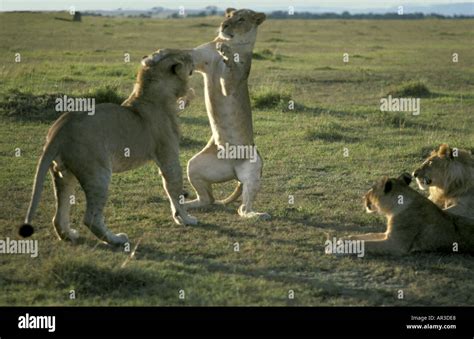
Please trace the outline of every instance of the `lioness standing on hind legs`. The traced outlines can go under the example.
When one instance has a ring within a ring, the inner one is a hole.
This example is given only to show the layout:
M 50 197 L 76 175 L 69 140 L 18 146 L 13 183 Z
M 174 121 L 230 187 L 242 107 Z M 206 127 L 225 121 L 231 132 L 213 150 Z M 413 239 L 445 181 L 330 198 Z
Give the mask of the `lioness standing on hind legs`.
M 39 202 L 45 176 L 48 168 L 53 178 L 57 207 L 53 222 L 57 234 L 60 239 L 75 240 L 79 237 L 77 231 L 71 228 L 69 220 L 70 208 L 70 197 L 74 192 L 76 178 L 85 191 L 87 205 L 83 223 L 100 239 L 112 245 L 121 245 L 129 241 L 125 233 L 115 234 L 109 230 L 104 222 L 103 211 L 107 200 L 108 190 L 112 172 L 122 172 L 136 168 L 152 160 L 159 166 L 163 179 L 163 185 L 170 201 L 173 220 L 179 224 L 197 224 L 196 219 L 188 214 L 178 202 L 182 189 L 182 172 L 179 161 L 179 132 L 177 118 L 177 99 L 188 92 L 188 79 L 193 70 L 193 63 L 189 53 L 177 50 L 161 50 L 143 60 L 133 92 L 121 106 L 114 104 L 101 104 L 96 107 L 94 116 L 81 112 L 69 112 L 62 115 L 49 130 L 45 147 L 37 168 L 32 196 L 25 223 L 30 224 Z
M 263 163 L 254 143 L 252 116 L 248 87 L 248 78 L 250 71 L 254 44 L 256 40 L 257 28 L 266 18 L 265 14 L 244 9 L 240 10 L 230 8 L 225 11 L 225 19 L 221 24 L 218 37 L 211 42 L 200 46 L 192 50 L 193 60 L 197 71 L 203 74 L 205 86 L 205 103 L 212 131 L 212 136 L 207 145 L 188 162 L 188 178 L 197 194 L 197 199 L 185 203 L 186 207 L 199 207 L 208 205 L 215 202 L 212 192 L 212 184 L 224 182 L 235 179 L 239 181 L 237 188 L 230 197 L 217 203 L 227 204 L 242 196 L 242 203 L 238 210 L 239 215 L 246 218 L 257 217 L 263 219 L 270 219 L 270 214 L 255 212 L 252 205 L 259 190 Z M 240 149 L 252 149 L 255 156 L 253 159 L 238 157 L 221 157 L 227 148 Z

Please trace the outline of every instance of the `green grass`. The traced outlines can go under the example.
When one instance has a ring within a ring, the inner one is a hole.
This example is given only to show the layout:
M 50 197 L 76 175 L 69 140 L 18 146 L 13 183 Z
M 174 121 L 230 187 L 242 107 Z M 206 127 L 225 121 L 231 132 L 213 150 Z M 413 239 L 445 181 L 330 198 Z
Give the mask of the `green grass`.
M 324 256 L 324 241 L 327 235 L 341 236 L 362 232 L 384 231 L 385 222 L 381 217 L 365 214 L 360 196 L 382 175 L 394 176 L 419 165 L 427 151 L 444 142 L 460 147 L 474 147 L 474 60 L 472 22 L 461 20 L 382 21 L 306 20 L 283 21 L 269 20 L 261 25 L 255 51 L 264 57 L 253 61 L 249 83 L 254 105 L 255 140 L 264 161 L 262 188 L 255 205 L 258 211 L 268 211 L 274 218 L 268 222 L 242 220 L 236 215 L 237 204 L 194 211 L 201 224 L 194 227 L 179 227 L 172 222 L 157 168 L 151 164 L 133 171 L 114 175 L 105 214 L 108 225 L 115 232 L 128 232 L 133 246 L 141 239 L 135 257 L 122 269 L 122 265 L 129 255 L 100 244 L 82 224 L 85 200 L 79 187 L 71 218 L 73 226 L 79 229 L 84 240 L 75 246 L 55 239 L 51 223 L 55 204 L 50 177 L 46 181 L 39 209 L 34 221 L 40 249 L 38 259 L 19 255 L 0 255 L 0 305 L 474 305 L 473 257 L 457 255 L 420 254 L 402 258 L 383 257 L 356 259 Z M 104 100 L 115 101 L 130 94 L 141 57 L 158 48 L 189 48 L 213 39 L 221 18 L 174 20 L 150 20 L 123 18 L 84 17 L 81 24 L 52 19 L 56 14 L 0 13 L 1 102 L 13 105 L 0 108 L 0 238 L 15 237 L 28 207 L 35 167 L 52 119 L 50 98 L 61 92 L 73 97 L 110 88 L 103 94 Z M 184 170 L 187 161 L 206 144 L 210 134 L 203 98 L 203 79 L 198 73 L 191 80 L 197 97 L 180 116 L 182 134 L 181 161 Z M 411 90 L 404 84 L 421 81 L 431 95 L 421 97 L 421 114 L 380 112 L 380 99 L 394 89 Z M 233 190 L 235 182 L 215 186 L 215 196 L 224 197 Z M 295 102 L 295 110 L 286 110 L 281 106 L 291 99 Z M 458 64 L 450 61 L 454 51 L 460 55 Z M 14 107 L 28 108 L 21 114 L 12 114 Z M 15 53 L 21 53 L 22 63 L 14 63 Z M 69 300 L 69 290 L 76 290 L 76 300 Z M 131 63 L 124 63 L 124 53 L 131 54 Z M 295 290 L 295 300 L 288 299 L 288 290 Z M 185 290 L 186 299 L 178 299 L 179 290 Z M 349 63 L 343 63 L 343 52 L 350 55 Z M 404 290 L 404 300 L 397 299 L 399 289 Z M 15 148 L 21 148 L 21 157 L 15 157 Z M 289 194 L 295 198 L 294 204 L 288 204 Z M 236 241 L 241 252 L 233 252 Z
M 30 92 L 22 92 L 17 89 L 10 89 L 3 97 L 0 103 L 0 113 L 7 117 L 15 120 L 32 121 L 54 121 L 61 114 L 55 110 L 56 103 L 56 99 L 68 94 L 62 93 L 56 93 L 34 94 Z M 68 97 L 94 98 L 96 104 L 105 103 L 111 103 L 120 104 L 124 101 L 126 97 L 118 93 L 116 88 L 107 86 L 103 87 L 98 87 L 81 94 L 73 95 Z
M 252 107 L 259 109 L 278 109 L 282 111 L 288 109 L 291 98 L 291 94 L 287 92 L 283 92 L 273 91 L 269 89 L 265 88 L 260 88 L 262 89 L 252 91 L 251 97 Z
M 419 81 L 409 81 L 411 82 L 404 83 L 398 86 L 387 94 L 397 97 L 412 97 L 419 98 L 426 97 L 430 96 L 431 92 L 423 82 Z
M 277 61 L 281 61 L 282 59 L 282 55 L 281 55 L 275 51 L 272 50 L 267 48 L 259 52 L 259 51 L 253 53 L 253 60 L 264 60 Z

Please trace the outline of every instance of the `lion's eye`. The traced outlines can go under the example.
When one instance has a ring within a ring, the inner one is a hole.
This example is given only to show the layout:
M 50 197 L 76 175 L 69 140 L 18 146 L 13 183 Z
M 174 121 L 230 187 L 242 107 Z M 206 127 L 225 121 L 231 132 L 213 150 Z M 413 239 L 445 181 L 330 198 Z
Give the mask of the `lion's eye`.
M 241 23 L 245 21 L 245 19 L 243 18 L 241 18 L 236 22 Z

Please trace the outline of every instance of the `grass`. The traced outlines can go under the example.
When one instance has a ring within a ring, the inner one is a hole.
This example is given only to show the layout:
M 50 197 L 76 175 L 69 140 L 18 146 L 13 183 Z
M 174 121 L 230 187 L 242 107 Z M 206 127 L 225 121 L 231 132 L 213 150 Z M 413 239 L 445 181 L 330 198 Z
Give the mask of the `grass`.
M 427 152 L 443 142 L 466 149 L 474 146 L 474 81 L 471 20 L 427 20 L 420 21 L 268 20 L 260 26 L 255 52 L 271 51 L 283 56 L 275 61 L 271 53 L 253 63 L 249 81 L 253 104 L 255 139 L 264 161 L 262 189 L 255 204 L 256 210 L 269 212 L 274 218 L 268 222 L 241 219 L 235 214 L 239 204 L 193 211 L 201 223 L 196 227 L 183 227 L 173 224 L 157 167 L 149 164 L 137 170 L 113 175 L 105 217 L 112 231 L 128 233 L 133 247 L 141 239 L 134 258 L 121 268 L 130 254 L 101 245 L 82 224 L 85 197 L 78 187 L 70 221 L 80 231 L 83 241 L 75 246 L 55 239 L 51 223 L 55 207 L 50 177 L 46 183 L 34 224 L 36 231 L 32 238 L 39 241 L 39 257 L 0 254 L 0 305 L 397 305 L 474 305 L 473 257 L 457 255 L 419 254 L 401 258 L 379 257 L 356 259 L 324 256 L 324 241 L 328 235 L 342 236 L 355 233 L 384 231 L 384 219 L 364 212 L 361 195 L 382 175 L 394 176 L 418 166 Z M 184 20 L 153 20 L 124 18 L 84 17 L 81 24 L 52 19 L 58 14 L 0 13 L 1 102 L 0 127 L 0 238 L 17 238 L 17 226 L 22 223 L 29 201 L 35 168 L 51 120 L 51 101 L 58 93 L 73 96 L 91 94 L 117 103 L 131 92 L 141 57 L 158 48 L 189 48 L 213 39 L 221 18 L 191 18 Z M 180 116 L 182 134 L 181 161 L 184 170 L 187 161 L 205 145 L 211 133 L 204 106 L 202 78 L 198 73 L 190 79 L 197 97 Z M 402 95 L 421 97 L 421 114 L 380 112 L 380 99 L 399 87 Z M 214 186 L 216 197 L 229 195 L 236 183 L 232 182 Z M 283 110 L 288 99 L 295 100 L 295 110 Z M 453 51 L 460 55 L 458 64 L 450 61 Z M 425 87 L 406 85 L 421 79 Z M 22 63 L 14 63 L 15 52 L 21 54 Z M 348 52 L 350 63 L 343 63 L 342 55 Z M 131 63 L 124 62 L 124 53 L 130 53 Z M 71 289 L 76 291 L 76 300 L 69 299 Z M 397 299 L 399 289 L 404 290 L 404 299 Z M 295 299 L 288 299 L 289 290 L 295 291 Z M 234 243 L 239 242 L 240 252 L 234 252 Z M 186 298 L 179 299 L 179 291 L 184 289 Z M 184 189 L 195 195 L 188 183 Z M 432 95 L 419 95 L 427 89 Z M 295 204 L 288 204 L 290 194 Z M 22 156 L 15 156 L 19 147 Z
M 345 127 L 339 123 L 334 121 L 329 118 L 323 118 L 320 123 L 313 128 L 308 128 L 305 132 L 305 139 L 308 141 L 316 141 L 320 140 L 328 142 L 341 142 L 346 144 L 349 143 L 354 143 L 359 141 L 359 138 L 348 133 L 349 129 Z
M 291 94 L 287 92 L 278 92 L 267 88 L 263 88 L 252 92 L 251 97 L 252 107 L 259 109 L 271 109 L 288 110 L 291 98 Z
M 0 114 L 15 120 L 30 121 L 53 121 L 57 119 L 61 113 L 55 110 L 56 102 L 56 98 L 61 98 L 67 94 L 61 93 L 56 93 L 34 94 L 30 92 L 23 92 L 17 89 L 10 89 L 3 97 L 0 103 Z M 106 86 L 93 89 L 81 94 L 69 96 L 67 97 L 95 98 L 95 104 L 106 103 L 111 103 L 120 104 L 125 100 L 125 96 L 118 93 L 116 88 Z
M 387 94 L 396 97 L 413 97 L 418 98 L 427 97 L 431 95 L 431 93 L 426 84 L 420 81 L 411 81 L 402 84 L 398 86 Z
M 282 55 L 270 49 L 265 49 L 259 52 L 258 51 L 253 53 L 253 60 L 264 60 L 277 61 L 281 61 L 282 59 Z M 279 40 L 276 40 L 276 42 L 279 42 Z

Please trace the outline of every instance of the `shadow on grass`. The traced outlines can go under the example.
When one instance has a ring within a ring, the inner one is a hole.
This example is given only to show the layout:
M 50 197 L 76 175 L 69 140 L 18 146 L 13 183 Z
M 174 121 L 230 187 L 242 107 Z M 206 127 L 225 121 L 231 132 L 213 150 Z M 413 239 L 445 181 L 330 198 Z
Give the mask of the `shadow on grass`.
M 159 284 L 164 284 L 155 275 L 141 269 L 137 269 L 132 267 L 119 268 L 101 267 L 96 264 L 80 262 L 75 260 L 67 260 L 69 261 L 57 262 L 51 270 L 51 271 L 45 274 L 47 282 L 51 283 L 59 288 L 73 288 L 77 294 L 85 297 L 90 296 L 94 297 L 99 296 L 107 298 L 142 295 L 144 291 L 154 288 Z M 173 285 L 173 282 L 167 281 L 167 287 L 177 290 L 178 284 Z
M 197 274 L 196 267 L 199 267 L 200 273 L 204 276 L 210 274 L 238 275 L 246 278 L 261 279 L 297 289 L 302 288 L 306 290 L 310 290 L 313 297 L 318 298 L 323 302 L 338 297 L 357 299 L 358 301 L 354 301 L 350 304 L 371 304 L 375 305 L 382 304 L 388 298 L 394 295 L 392 292 L 382 288 L 371 288 L 370 297 L 369 299 L 366 287 L 358 284 L 348 284 L 341 275 L 339 278 L 337 272 L 332 272 L 328 276 L 328 268 L 314 265 L 301 267 L 300 265 L 287 267 L 280 269 L 277 267 L 255 268 L 249 268 L 247 263 L 237 264 L 229 264 L 220 262 L 214 259 L 163 252 L 156 248 L 151 246 L 143 246 L 142 251 L 148 253 L 142 257 L 149 260 L 180 262 L 181 272 L 192 276 Z M 283 297 L 279 301 L 284 303 L 293 304 L 296 302 Z
M 361 227 L 355 224 L 332 223 L 324 222 L 319 221 L 315 220 L 315 215 L 308 213 L 302 213 L 296 209 L 292 208 L 286 208 L 283 216 L 275 217 L 276 222 L 279 219 L 286 222 L 290 222 L 293 224 L 301 224 L 305 226 L 316 228 L 320 229 L 322 233 L 332 233 L 336 232 L 339 234 L 343 232 L 350 232 L 357 233 L 358 230 L 361 230 Z M 364 231 L 369 230 L 373 227 L 370 225 L 366 225 L 368 226 L 363 228 Z M 381 229 L 379 227 L 374 226 L 372 230 L 376 231 Z
M 248 260 L 235 263 L 222 262 L 218 256 L 193 255 L 162 251 L 159 247 L 151 244 L 143 244 L 139 247 L 136 260 L 146 260 L 160 262 L 169 261 L 176 275 L 169 272 L 162 276 L 160 272 L 147 271 L 133 266 L 133 262 L 124 269 L 102 267 L 92 264 L 72 261 L 55 264 L 49 273 L 54 277 L 46 278 L 48 282 L 54 281 L 55 286 L 62 288 L 73 288 L 83 295 L 88 296 L 120 299 L 146 295 L 160 298 L 165 303 L 176 300 L 176 291 L 190 283 L 199 285 L 206 283 L 206 276 L 213 275 L 228 277 L 237 275 L 243 278 L 258 279 L 281 284 L 286 288 L 309 290 L 315 304 L 322 303 L 330 303 L 336 299 L 345 299 L 352 305 L 379 305 L 396 303 L 395 291 L 398 286 L 406 286 L 413 278 L 402 278 L 391 268 L 402 266 L 406 269 L 430 276 L 448 276 L 452 279 L 462 281 L 467 279 L 466 273 L 455 264 L 450 270 L 451 263 L 461 265 L 468 270 L 472 265 L 472 257 L 456 255 L 430 254 L 418 254 L 401 257 L 381 256 L 366 258 L 375 266 L 359 265 L 362 259 L 342 257 L 329 257 L 322 255 L 322 246 L 313 246 L 304 250 L 311 250 L 323 261 L 307 263 L 298 261 L 282 266 L 280 264 L 255 267 L 250 266 Z M 446 286 L 443 282 L 430 286 L 432 293 L 411 296 L 404 304 L 433 305 L 439 302 L 432 298 Z M 200 226 L 203 230 L 233 232 L 213 224 L 205 224 Z M 283 297 L 275 299 L 277 303 L 294 304 L 297 300 L 290 301 Z M 238 237 L 249 238 L 248 234 L 237 232 Z M 289 241 L 301 249 L 299 242 Z M 332 228 L 336 225 L 322 225 Z

